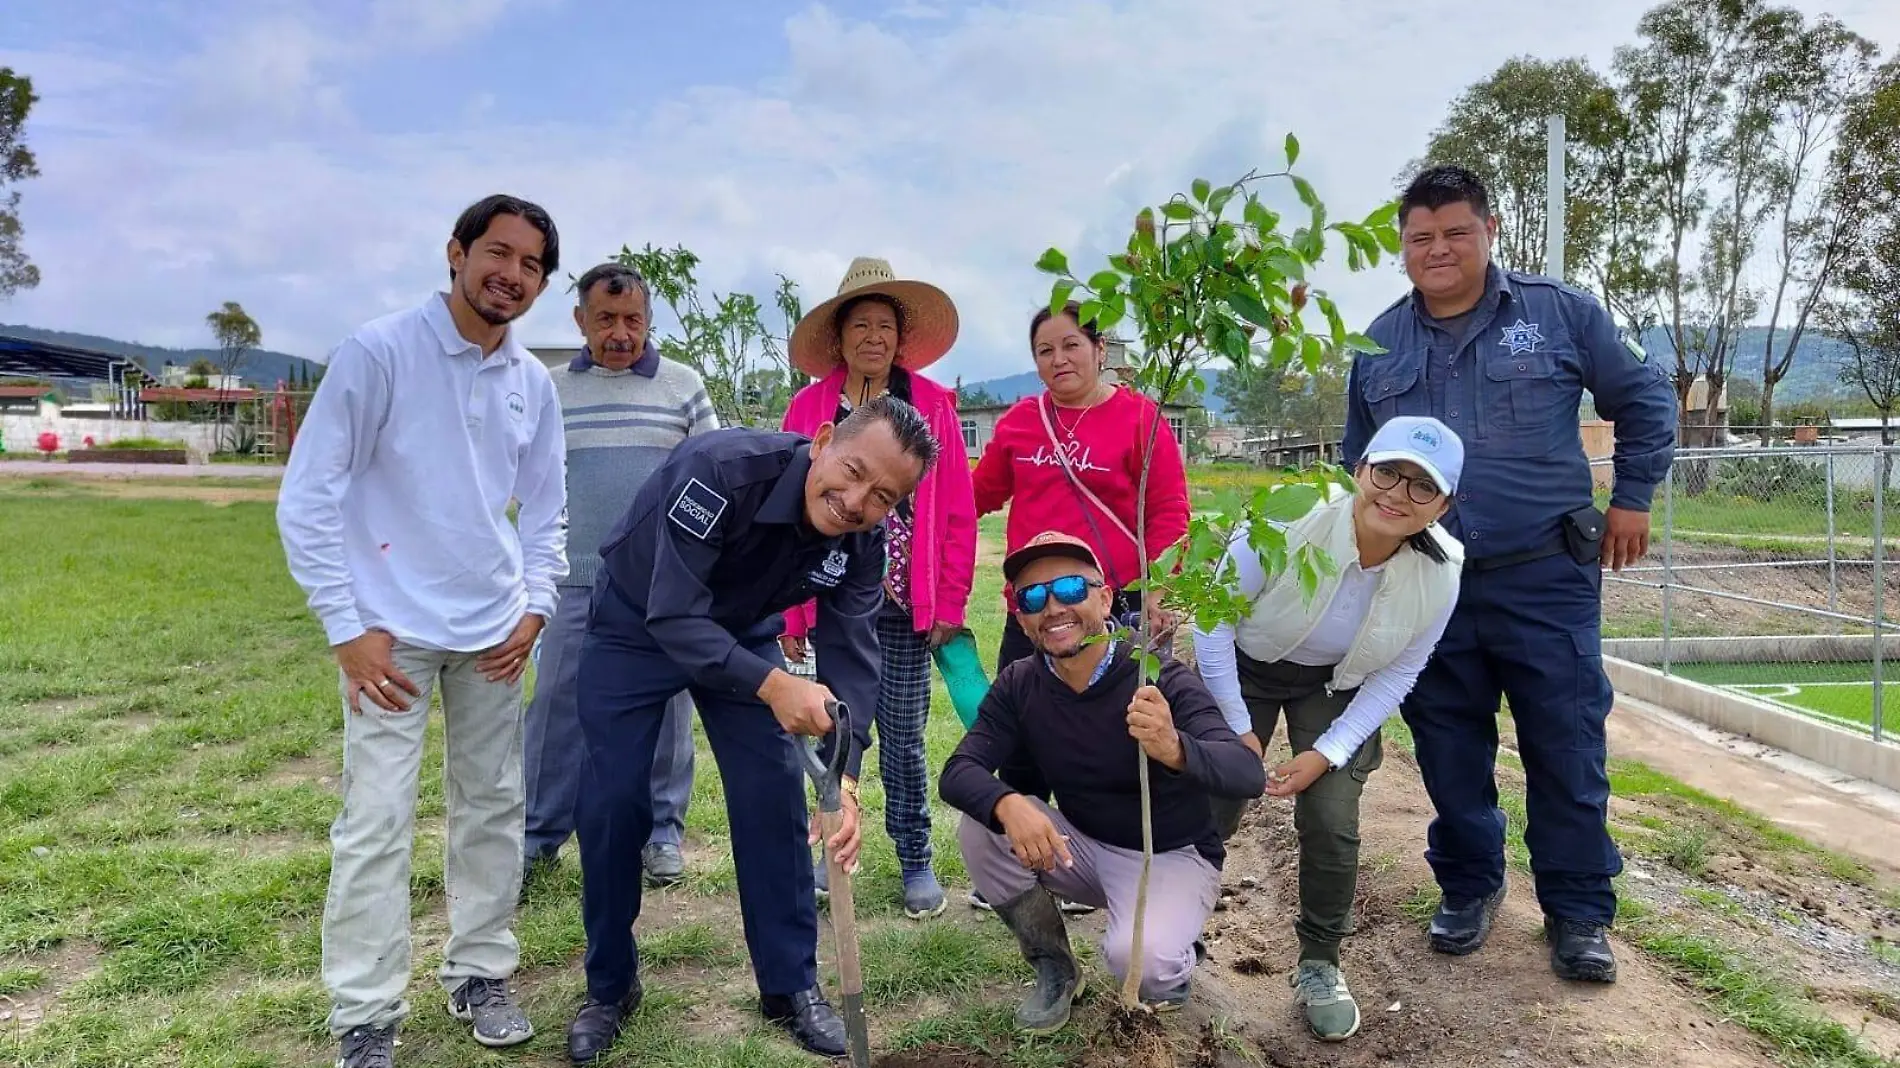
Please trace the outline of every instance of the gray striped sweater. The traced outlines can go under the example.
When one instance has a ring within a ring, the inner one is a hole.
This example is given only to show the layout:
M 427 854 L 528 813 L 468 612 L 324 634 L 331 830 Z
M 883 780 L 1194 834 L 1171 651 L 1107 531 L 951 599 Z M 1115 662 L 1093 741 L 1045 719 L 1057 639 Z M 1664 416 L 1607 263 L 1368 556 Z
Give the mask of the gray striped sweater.
M 601 564 L 599 548 L 640 488 L 676 446 L 688 436 L 717 429 L 718 421 L 700 375 L 685 364 L 663 359 L 652 345 L 629 370 L 614 372 L 593 363 L 585 353 L 553 376 L 562 409 L 567 452 L 567 540 L 570 570 L 562 585 L 592 587 Z

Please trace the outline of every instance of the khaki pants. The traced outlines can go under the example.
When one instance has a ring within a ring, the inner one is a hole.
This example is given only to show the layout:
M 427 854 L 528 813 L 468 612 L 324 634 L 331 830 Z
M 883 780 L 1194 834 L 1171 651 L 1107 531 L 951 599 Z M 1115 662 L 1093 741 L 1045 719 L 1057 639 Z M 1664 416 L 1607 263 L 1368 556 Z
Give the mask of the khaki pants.
M 1032 798 L 1067 841 L 1075 866 L 1041 873 L 1023 867 L 1013 853 L 1008 839 L 965 815 L 958 825 L 959 847 L 973 885 L 990 903 L 1002 905 L 1039 884 L 1060 898 L 1107 909 L 1108 923 L 1101 947 L 1106 964 L 1119 981 L 1127 975 L 1131 961 L 1134 909 L 1142 852 L 1113 846 L 1081 834 L 1060 812 Z M 1141 998 L 1166 996 L 1189 978 L 1197 959 L 1194 946 L 1212 912 L 1219 892 L 1219 871 L 1193 847 L 1186 847 L 1156 854 L 1151 867 L 1144 934 Z
M 439 975 L 443 989 L 452 991 L 469 977 L 509 978 L 520 956 L 511 927 L 522 875 L 524 804 L 522 773 L 522 686 L 489 682 L 474 667 L 478 654 L 426 650 L 397 641 L 393 661 L 422 691 L 406 712 L 391 713 L 362 698 L 360 715 L 351 713 L 346 692 L 342 808 L 331 828 L 333 858 L 322 932 L 323 979 L 334 1001 L 328 1028 L 337 1037 L 360 1025 L 382 1026 L 401 1021 L 410 1011 L 404 995 L 411 974 L 410 878 L 418 784 L 431 694 L 440 688 L 446 730 L 445 789 L 448 824 L 445 878 L 450 934 Z

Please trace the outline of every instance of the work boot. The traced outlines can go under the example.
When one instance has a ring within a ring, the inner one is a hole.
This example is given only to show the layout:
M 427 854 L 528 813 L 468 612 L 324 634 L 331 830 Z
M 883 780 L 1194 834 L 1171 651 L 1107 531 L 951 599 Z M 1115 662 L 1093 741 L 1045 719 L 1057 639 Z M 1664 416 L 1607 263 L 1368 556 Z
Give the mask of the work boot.
M 649 843 L 642 852 L 643 879 L 647 886 L 657 888 L 669 887 L 682 877 L 684 869 L 683 857 L 679 845 L 663 842 Z
M 449 1011 L 456 1019 L 472 1023 L 473 1036 L 478 1043 L 492 1048 L 516 1045 L 533 1038 L 534 1030 L 528 1018 L 509 995 L 506 982 L 499 979 L 475 977 L 465 980 L 449 997 Z
M 904 910 L 907 917 L 916 920 L 933 918 L 941 914 L 947 906 L 947 900 L 943 890 L 932 870 L 927 868 L 913 872 L 905 872 L 902 877 L 903 885 Z
M 1190 1000 L 1192 991 L 1191 979 L 1184 979 L 1179 983 L 1155 996 L 1143 999 L 1143 1004 L 1151 1011 L 1157 1014 L 1170 1013 L 1184 1008 Z
M 1070 946 L 1065 921 L 1054 896 L 1039 885 L 1008 901 L 993 905 L 995 913 L 1018 940 L 1023 956 L 1035 972 L 1035 986 L 1019 1005 L 1015 1018 L 1018 1028 L 1030 1034 L 1043 1035 L 1059 1031 L 1068 1021 L 1072 1002 L 1081 989 L 1081 973 Z
M 1506 884 L 1502 883 L 1492 894 L 1481 898 L 1460 898 L 1445 896 L 1431 921 L 1428 933 L 1431 948 L 1437 952 L 1455 955 L 1465 955 L 1476 951 L 1484 944 L 1496 913 L 1506 895 Z
M 1319 1040 L 1331 1042 L 1342 1041 L 1356 1033 L 1361 1023 L 1359 1009 L 1337 964 L 1319 960 L 1302 960 L 1290 980 L 1296 991 L 1296 1000 L 1302 1007 L 1310 1030 Z
M 825 858 L 821 850 L 819 857 L 814 863 L 814 890 L 816 898 L 821 901 L 827 900 L 829 895 L 828 876 L 828 866 Z
M 767 1020 L 785 1028 L 806 1051 L 825 1057 L 842 1058 L 848 1054 L 846 1027 L 819 988 L 814 987 L 791 995 L 779 996 L 760 996 L 760 1010 Z
M 608 1051 L 619 1037 L 627 1021 L 639 1007 L 643 996 L 643 989 L 637 978 L 629 993 L 616 1003 L 603 1003 L 588 997 L 567 1032 L 569 1060 L 578 1065 L 587 1064 Z
M 341 1040 L 339 1056 L 334 1068 L 392 1068 L 396 1031 L 394 1026 L 375 1027 L 359 1026 L 346 1033 Z
M 1591 921 L 1547 917 L 1545 921 L 1545 935 L 1550 944 L 1550 959 L 1553 972 L 1563 979 L 1580 981 L 1614 983 L 1617 973 L 1616 961 L 1604 926 Z

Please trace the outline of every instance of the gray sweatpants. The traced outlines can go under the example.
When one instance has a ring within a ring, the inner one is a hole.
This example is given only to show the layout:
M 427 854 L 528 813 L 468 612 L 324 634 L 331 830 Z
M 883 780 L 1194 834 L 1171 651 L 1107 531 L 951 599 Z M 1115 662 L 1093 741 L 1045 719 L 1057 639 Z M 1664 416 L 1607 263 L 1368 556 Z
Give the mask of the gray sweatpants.
M 1141 864 L 1141 851 L 1120 848 L 1084 836 L 1058 811 L 1033 798 L 1068 841 L 1074 866 L 1040 873 L 1023 867 L 1011 850 L 1009 839 L 965 815 L 958 826 L 960 851 L 973 885 L 990 903 L 1006 903 L 1039 883 L 1058 897 L 1107 910 L 1108 924 L 1101 948 L 1109 969 L 1119 979 L 1128 975 L 1135 899 Z M 1188 847 L 1154 855 L 1149 881 L 1140 997 L 1153 999 L 1176 989 L 1191 973 L 1196 961 L 1194 946 L 1214 908 L 1219 890 L 1219 872 L 1196 849 Z
M 585 744 L 579 724 L 576 696 L 581 644 L 585 634 L 591 588 L 562 586 L 554 618 L 544 630 L 536 659 L 536 690 L 529 705 L 524 734 L 524 766 L 527 806 L 524 858 L 529 859 L 555 854 L 575 831 L 576 807 Z M 652 769 L 654 821 L 649 843 L 681 844 L 694 773 L 693 705 L 689 694 L 683 691 L 668 702 Z
M 431 693 L 440 691 L 446 731 L 444 778 L 448 828 L 445 877 L 450 933 L 438 979 L 450 992 L 470 977 L 508 979 L 518 965 L 519 949 L 511 927 L 521 879 L 524 807 L 521 766 L 521 684 L 490 683 L 474 666 L 479 654 L 426 650 L 397 641 L 392 652 L 395 665 L 423 691 L 406 712 L 390 713 L 362 698 L 360 715 L 350 712 L 347 692 L 343 694 L 345 726 L 341 809 L 330 830 L 333 856 L 322 930 L 322 976 L 334 1003 L 327 1024 L 337 1038 L 359 1025 L 383 1026 L 403 1020 L 410 1011 L 404 995 L 411 972 L 410 883 L 417 793 Z

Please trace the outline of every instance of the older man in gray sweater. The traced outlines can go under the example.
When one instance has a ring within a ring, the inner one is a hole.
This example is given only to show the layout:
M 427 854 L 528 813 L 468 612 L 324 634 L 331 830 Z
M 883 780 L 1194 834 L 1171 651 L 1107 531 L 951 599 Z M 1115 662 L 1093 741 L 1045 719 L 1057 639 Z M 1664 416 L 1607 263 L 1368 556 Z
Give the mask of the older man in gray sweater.
M 572 833 L 583 746 L 576 709 L 576 676 L 592 588 L 601 563 L 598 548 L 646 480 L 685 437 L 716 429 L 719 424 L 700 375 L 688 366 L 661 357 L 649 337 L 651 303 L 648 282 L 630 267 L 609 263 L 592 268 L 579 279 L 575 321 L 587 340 L 587 349 L 554 379 L 561 405 L 567 453 L 567 539 L 570 569 L 560 589 L 557 612 L 543 634 L 535 691 L 523 733 L 527 801 L 525 879 L 554 863 L 560 847 Z M 655 886 L 672 883 L 684 872 L 680 847 L 693 774 L 692 703 L 683 691 L 669 705 L 653 770 L 655 826 L 642 858 L 646 879 Z

